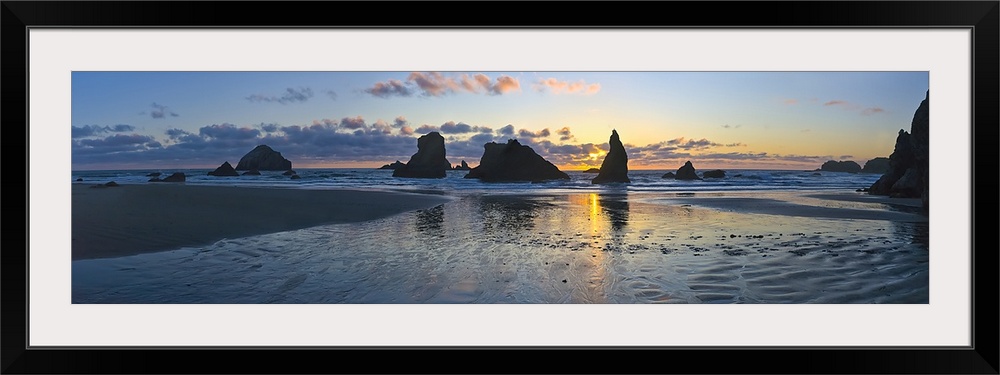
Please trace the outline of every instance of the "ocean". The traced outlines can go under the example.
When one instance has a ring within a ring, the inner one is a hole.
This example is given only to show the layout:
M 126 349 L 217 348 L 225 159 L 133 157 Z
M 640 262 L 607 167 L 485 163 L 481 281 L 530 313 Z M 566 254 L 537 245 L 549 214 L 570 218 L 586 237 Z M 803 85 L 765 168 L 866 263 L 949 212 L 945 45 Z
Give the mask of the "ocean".
M 293 180 L 278 171 L 262 171 L 260 176 L 219 177 L 206 175 L 213 169 L 142 170 L 74 171 L 72 175 L 73 182 L 82 177 L 83 182 L 102 183 L 113 181 L 120 183 L 145 183 L 152 177 L 146 177 L 148 173 L 159 172 L 165 177 L 176 172 L 184 173 L 188 184 L 303 188 L 309 189 L 344 188 L 411 191 L 421 192 L 510 194 L 515 193 L 565 193 L 598 192 L 607 190 L 645 192 L 679 192 L 813 190 L 848 191 L 869 187 L 882 176 L 878 174 L 814 171 L 774 170 L 726 170 L 726 178 L 695 181 L 685 181 L 661 178 L 665 174 L 676 170 L 631 170 L 628 175 L 632 182 L 626 185 L 595 185 L 590 182 L 597 175 L 578 171 L 566 171 L 571 180 L 556 180 L 539 183 L 484 183 L 476 179 L 465 179 L 466 171 L 453 170 L 447 172 L 447 178 L 437 179 L 398 178 L 392 176 L 392 170 L 356 168 L 335 168 L 331 169 L 295 169 L 300 179 Z

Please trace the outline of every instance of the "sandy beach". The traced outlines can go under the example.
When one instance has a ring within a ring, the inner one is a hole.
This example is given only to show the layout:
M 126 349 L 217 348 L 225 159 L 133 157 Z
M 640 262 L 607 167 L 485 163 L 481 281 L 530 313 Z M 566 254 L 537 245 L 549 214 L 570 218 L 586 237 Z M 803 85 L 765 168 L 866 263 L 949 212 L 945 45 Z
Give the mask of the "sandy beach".
M 186 246 L 209 245 L 218 240 L 307 228 L 323 224 L 361 222 L 432 206 L 449 201 L 445 196 L 349 190 L 320 190 L 187 185 L 165 183 L 93 188 L 93 184 L 72 184 L 72 259 L 104 258 L 175 249 Z
M 518 194 L 469 193 L 449 196 L 363 191 L 332 191 L 160 185 L 90 188 L 85 185 L 73 188 L 73 303 L 928 303 L 928 222 L 914 202 L 847 192 L 779 192 L 647 193 L 613 189 L 599 192 Z

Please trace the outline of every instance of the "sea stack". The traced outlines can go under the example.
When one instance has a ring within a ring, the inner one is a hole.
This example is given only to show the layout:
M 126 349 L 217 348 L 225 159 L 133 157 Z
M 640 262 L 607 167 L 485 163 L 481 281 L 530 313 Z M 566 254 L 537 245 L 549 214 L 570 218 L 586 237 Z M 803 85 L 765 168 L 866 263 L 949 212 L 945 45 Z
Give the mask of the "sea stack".
M 910 134 L 901 129 L 898 134 L 894 150 L 889 157 L 889 169 L 869 189 L 869 193 L 875 195 L 888 195 L 894 197 L 921 198 L 924 211 L 929 210 L 929 187 L 928 183 L 929 161 L 929 90 L 917 109 L 911 122 Z
M 696 173 L 696 171 L 691 161 L 687 161 L 683 166 L 678 169 L 676 174 L 674 178 L 678 180 L 702 180 Z
M 858 173 L 862 171 L 862 167 L 854 161 L 839 161 L 829 160 L 822 165 L 820 169 L 821 171 L 837 172 Z
M 478 166 L 472 169 L 464 178 L 476 178 L 486 182 L 521 181 L 540 181 L 560 179 L 569 179 L 568 175 L 533 151 L 530 147 L 520 144 L 516 139 L 510 139 L 505 145 L 492 142 L 484 144 L 484 153 Z
M 408 163 L 395 169 L 393 173 L 393 177 L 418 178 L 442 178 L 446 177 L 446 171 L 452 167 L 445 157 L 446 153 L 444 142 L 444 138 L 437 132 L 431 132 L 420 137 L 417 141 L 417 146 L 418 150 L 411 158 Z
M 630 182 L 628 175 L 628 166 L 627 168 L 628 159 L 627 154 L 616 130 L 613 130 L 609 142 L 610 149 L 601 166 L 598 175 L 592 181 L 593 184 L 613 183 L 626 183 Z
M 266 145 L 259 145 L 241 158 L 234 170 L 280 171 L 291 169 L 291 162 L 283 157 L 280 152 L 275 151 Z
M 223 177 L 230 176 L 239 176 L 239 173 L 235 171 L 231 164 L 226 161 L 219 167 L 213 171 L 208 173 L 208 175 L 215 176 Z

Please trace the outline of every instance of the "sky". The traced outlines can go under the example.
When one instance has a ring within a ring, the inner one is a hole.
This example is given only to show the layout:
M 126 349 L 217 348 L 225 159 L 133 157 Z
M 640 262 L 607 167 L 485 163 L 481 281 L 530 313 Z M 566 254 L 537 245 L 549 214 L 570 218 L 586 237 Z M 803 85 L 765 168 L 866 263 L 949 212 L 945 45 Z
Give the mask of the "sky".
M 852 160 L 863 166 L 867 160 L 891 154 L 899 129 L 909 131 L 913 114 L 928 91 L 928 72 L 393 72 L 78 72 L 72 72 L 72 170 L 195 168 L 214 168 L 227 161 L 233 164 L 259 144 L 266 144 L 292 162 L 294 168 L 375 168 L 399 160 L 406 163 L 416 150 L 417 138 L 435 130 L 444 136 L 448 162 L 478 165 L 486 143 L 516 139 L 564 171 L 601 166 L 613 128 L 626 147 L 629 169 L 675 170 L 689 160 L 699 169 L 817 169 L 827 160 Z

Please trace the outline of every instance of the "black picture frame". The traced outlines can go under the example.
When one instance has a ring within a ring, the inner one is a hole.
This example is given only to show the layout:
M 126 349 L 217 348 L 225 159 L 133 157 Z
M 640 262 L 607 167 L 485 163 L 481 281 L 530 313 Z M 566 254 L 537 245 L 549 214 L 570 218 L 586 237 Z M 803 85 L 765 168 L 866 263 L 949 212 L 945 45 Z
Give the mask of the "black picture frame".
M 454 3 L 320 2 L 176 2 L 2 1 L 0 12 L 3 34 L 3 123 L 12 141 L 11 130 L 25 129 L 27 140 L 28 31 L 33 28 L 85 27 L 90 28 L 275 28 L 298 27 L 403 28 L 684 28 L 952 28 L 972 30 L 973 166 L 972 227 L 972 345 L 965 347 L 780 347 L 758 348 L 722 347 L 420 347 L 283 348 L 197 347 L 173 348 L 37 348 L 28 346 L 27 254 L 31 244 L 13 230 L 5 230 L 2 255 L 2 349 L 0 369 L 3 373 L 516 373 L 528 372 L 611 373 L 874 373 L 997 374 L 1000 367 L 997 291 L 998 280 L 996 227 L 989 227 L 998 206 L 980 198 L 997 194 L 998 94 L 1000 1 L 650 2 L 624 3 L 580 2 L 554 3 L 558 7 L 572 7 L 577 16 L 554 17 L 537 3 L 499 2 Z M 13 228 L 22 219 L 11 214 L 19 211 L 20 183 L 9 183 L 4 203 L 5 229 Z M 18 169 L 21 162 L 14 152 L 6 158 L 7 172 Z M 476 16 L 456 18 L 441 10 L 455 7 Z M 373 352 L 378 361 L 362 360 L 361 350 Z M 463 367 L 467 360 L 479 365 L 473 368 Z M 586 351 L 604 351 L 605 358 Z M 27 181 L 24 197 L 31 193 Z M 25 205 L 25 218 L 32 214 Z M 8 144 L 7 151 L 20 149 Z

